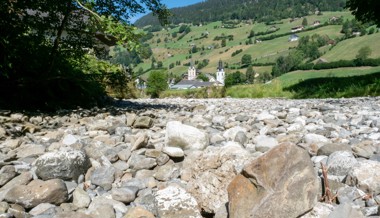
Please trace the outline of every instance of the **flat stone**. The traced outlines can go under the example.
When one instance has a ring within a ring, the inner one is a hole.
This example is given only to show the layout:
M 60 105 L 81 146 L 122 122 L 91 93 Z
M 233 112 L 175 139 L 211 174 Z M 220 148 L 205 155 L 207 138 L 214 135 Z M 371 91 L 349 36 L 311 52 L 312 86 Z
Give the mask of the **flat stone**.
M 114 167 L 105 166 L 101 166 L 97 168 L 92 172 L 90 179 L 92 184 L 100 186 L 106 190 L 110 190 L 115 179 L 115 173 L 116 171 Z
M 124 218 L 155 218 L 154 214 L 150 212 L 142 207 L 138 206 L 139 207 L 133 207 L 129 209 L 127 213 L 122 217 Z
M 147 116 L 143 116 L 139 117 L 134 121 L 133 126 L 135 128 L 148 128 L 152 127 L 153 123 L 153 119 Z
M 19 185 L 14 187 L 9 190 L 5 196 L 5 199 L 7 202 L 19 204 L 26 208 L 32 208 L 36 206 L 41 203 L 49 203 L 57 205 L 64 202 L 68 199 L 68 194 L 67 189 L 65 184 L 62 180 L 58 179 L 54 179 L 46 181 L 38 180 L 34 180 L 27 185 Z
M 8 182 L 12 179 L 17 175 L 15 169 L 15 167 L 13 166 L 8 165 L 1 168 L 0 173 L 0 186 L 2 186 Z
M 182 157 L 184 156 L 184 152 L 181 148 L 177 147 L 164 147 L 162 151 L 163 152 L 169 156 L 172 157 Z

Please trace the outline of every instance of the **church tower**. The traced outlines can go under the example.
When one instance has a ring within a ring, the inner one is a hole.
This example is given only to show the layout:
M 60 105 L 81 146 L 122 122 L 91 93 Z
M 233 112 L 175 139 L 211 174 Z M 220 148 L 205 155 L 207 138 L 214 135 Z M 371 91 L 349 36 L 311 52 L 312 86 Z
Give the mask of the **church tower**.
M 216 74 L 216 80 L 222 84 L 224 85 L 225 77 L 225 73 L 223 67 L 223 63 L 220 59 L 218 65 L 218 66 Z
M 196 69 L 192 61 L 191 60 L 190 65 L 188 69 L 188 80 L 195 80 L 197 76 L 196 75 Z

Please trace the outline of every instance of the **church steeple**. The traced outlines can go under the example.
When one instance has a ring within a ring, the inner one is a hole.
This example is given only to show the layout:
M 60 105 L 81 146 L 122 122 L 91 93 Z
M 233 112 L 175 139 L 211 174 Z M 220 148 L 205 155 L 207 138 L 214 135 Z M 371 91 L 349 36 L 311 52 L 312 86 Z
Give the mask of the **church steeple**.
M 218 65 L 218 69 L 217 67 L 218 71 L 224 70 L 223 69 L 223 63 L 221 59 L 220 58 Z

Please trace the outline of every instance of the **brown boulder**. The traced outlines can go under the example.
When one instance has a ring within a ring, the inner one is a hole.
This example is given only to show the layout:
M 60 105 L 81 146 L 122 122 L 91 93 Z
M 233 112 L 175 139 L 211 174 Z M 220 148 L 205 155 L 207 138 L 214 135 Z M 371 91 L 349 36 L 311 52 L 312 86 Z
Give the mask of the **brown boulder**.
M 304 150 L 291 143 L 284 143 L 275 147 L 262 156 L 254 160 L 249 164 L 244 167 L 242 174 L 235 177 L 228 187 L 229 205 L 229 218 L 252 217 L 258 218 L 261 217 L 296 217 L 306 212 L 312 208 L 317 201 L 318 190 L 319 186 L 318 180 L 308 153 Z

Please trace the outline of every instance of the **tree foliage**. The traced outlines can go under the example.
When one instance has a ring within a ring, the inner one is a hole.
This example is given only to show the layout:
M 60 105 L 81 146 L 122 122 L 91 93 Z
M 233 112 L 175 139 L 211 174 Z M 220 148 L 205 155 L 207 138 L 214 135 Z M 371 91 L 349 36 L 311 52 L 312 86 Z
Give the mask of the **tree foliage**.
M 380 12 L 379 10 L 380 6 L 380 2 L 376 0 L 347 0 L 346 7 L 350 10 L 351 10 L 354 16 L 359 20 L 363 22 L 375 22 L 379 27 L 380 25 Z
M 361 47 L 359 50 L 357 56 L 356 54 L 356 59 L 361 60 L 367 59 L 369 55 L 370 55 L 372 51 L 370 47 L 368 46 L 363 46 L 365 47 Z
M 158 71 L 152 71 L 149 76 L 147 80 L 147 93 L 153 98 L 158 98 L 160 93 L 168 88 L 167 79 L 168 79 L 166 74 L 162 72 Z
M 241 63 L 243 66 L 246 65 L 250 65 L 252 62 L 252 56 L 249 54 L 244 54 L 241 59 Z
M 143 5 L 133 1 L 128 3 L 123 0 L 106 1 L 76 0 L 48 1 L 44 0 L 26 1 L 5 0 L 1 3 L 0 12 L 1 19 L 0 24 L 0 71 L 0 105 L 4 107 L 21 107 L 53 109 L 59 107 L 74 107 L 79 105 L 96 103 L 104 93 L 103 76 L 95 73 L 94 69 L 88 70 L 91 66 L 86 60 L 86 55 L 90 52 L 101 57 L 104 46 L 99 45 L 111 45 L 120 44 L 131 50 L 138 48 L 140 33 L 136 32 L 136 28 L 128 24 L 128 18 L 145 10 Z M 164 20 L 167 14 L 165 6 L 161 4 L 159 0 L 145 0 L 144 5 Z
M 252 66 L 251 65 L 247 68 L 246 73 L 246 78 L 248 83 L 252 84 L 254 83 L 255 75 L 255 71 L 254 71 Z

